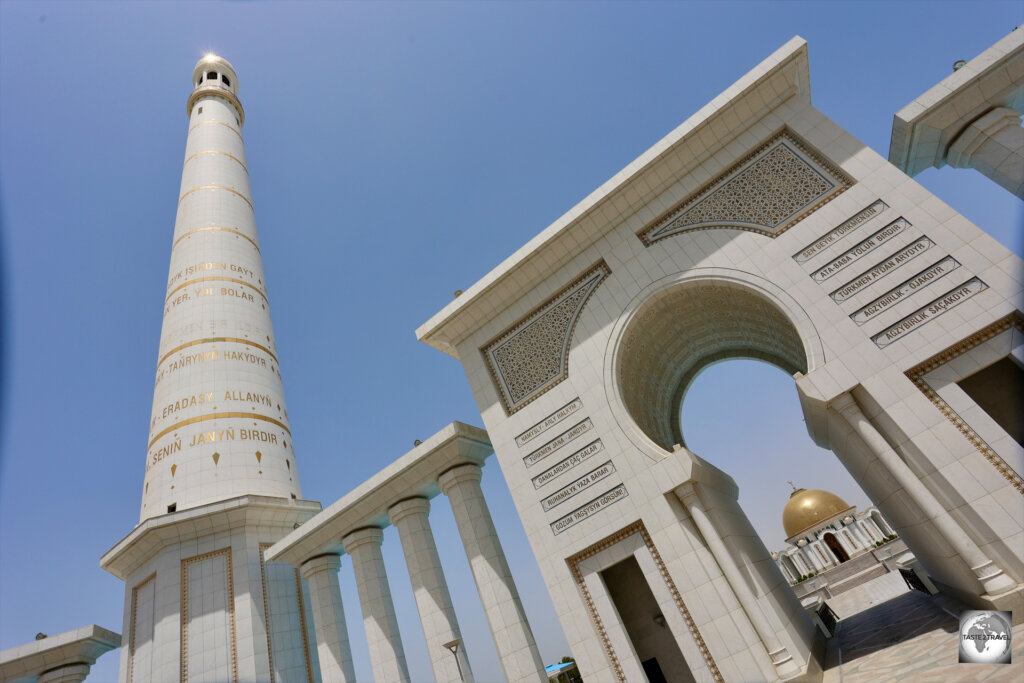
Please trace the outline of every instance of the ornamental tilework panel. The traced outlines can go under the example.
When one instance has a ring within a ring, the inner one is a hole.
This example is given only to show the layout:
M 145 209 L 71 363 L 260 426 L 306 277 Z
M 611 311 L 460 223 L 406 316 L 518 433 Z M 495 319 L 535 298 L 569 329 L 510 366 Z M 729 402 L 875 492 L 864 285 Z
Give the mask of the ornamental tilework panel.
M 751 231 L 775 237 L 852 185 L 853 180 L 787 131 L 783 131 L 743 159 L 694 195 L 683 201 L 651 226 L 640 233 L 640 239 L 647 245 L 666 237 L 688 231 L 715 228 L 733 228 Z
M 573 331 L 579 316 L 589 297 L 611 270 L 602 261 L 481 349 L 496 385 L 506 412 L 512 414 L 563 380 L 568 376 L 568 353 Z

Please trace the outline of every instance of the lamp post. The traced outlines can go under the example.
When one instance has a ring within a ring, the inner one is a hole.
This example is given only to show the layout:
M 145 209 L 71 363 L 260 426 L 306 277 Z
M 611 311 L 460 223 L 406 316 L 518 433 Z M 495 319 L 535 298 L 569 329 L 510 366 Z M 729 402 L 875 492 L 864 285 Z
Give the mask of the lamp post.
M 443 644 L 443 646 L 451 652 L 455 658 L 458 672 L 461 682 L 465 680 L 463 676 L 457 653 L 459 645 L 461 644 L 461 637 Z

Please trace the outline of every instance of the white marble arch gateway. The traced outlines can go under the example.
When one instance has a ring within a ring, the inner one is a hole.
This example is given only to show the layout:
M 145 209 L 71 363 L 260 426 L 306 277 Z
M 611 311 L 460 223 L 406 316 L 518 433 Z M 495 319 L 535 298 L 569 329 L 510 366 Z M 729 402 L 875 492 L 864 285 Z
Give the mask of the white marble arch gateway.
M 417 338 L 461 361 L 580 670 L 587 680 L 639 680 L 656 665 L 672 680 L 780 680 L 813 671 L 814 629 L 736 501 L 739 491 L 715 453 L 692 454 L 679 427 L 679 405 L 692 378 L 713 361 L 736 357 L 761 358 L 793 373 L 810 436 L 838 457 L 912 550 L 939 587 L 974 605 L 993 605 L 1024 617 L 1023 438 L 979 376 L 993 386 L 1013 381 L 1023 361 L 1022 261 L 811 106 L 806 41 L 794 38 L 420 327 Z

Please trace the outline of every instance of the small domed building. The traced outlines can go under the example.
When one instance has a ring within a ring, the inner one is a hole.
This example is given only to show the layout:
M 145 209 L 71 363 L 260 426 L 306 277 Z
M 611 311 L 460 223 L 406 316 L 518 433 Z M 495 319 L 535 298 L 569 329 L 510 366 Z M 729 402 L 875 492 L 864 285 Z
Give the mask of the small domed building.
M 822 490 L 797 488 L 793 490 L 783 510 L 783 524 L 789 547 L 772 555 L 787 581 L 792 585 L 809 575 L 824 572 L 867 552 L 879 545 L 896 537 L 896 533 L 875 506 L 860 512 L 833 493 Z

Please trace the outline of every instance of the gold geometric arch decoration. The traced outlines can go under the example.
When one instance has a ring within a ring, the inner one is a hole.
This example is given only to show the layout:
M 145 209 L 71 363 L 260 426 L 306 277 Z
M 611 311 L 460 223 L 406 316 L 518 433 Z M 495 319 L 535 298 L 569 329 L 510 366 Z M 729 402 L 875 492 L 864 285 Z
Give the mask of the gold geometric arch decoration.
M 726 228 L 745 230 L 775 237 L 835 197 L 853 184 L 853 179 L 787 130 L 783 130 L 639 233 L 639 237 L 646 246 L 670 236 L 695 230 Z
M 563 380 L 568 376 L 568 354 L 574 328 L 585 304 L 600 283 L 611 271 L 603 261 L 580 276 L 481 349 L 506 411 L 512 414 Z

